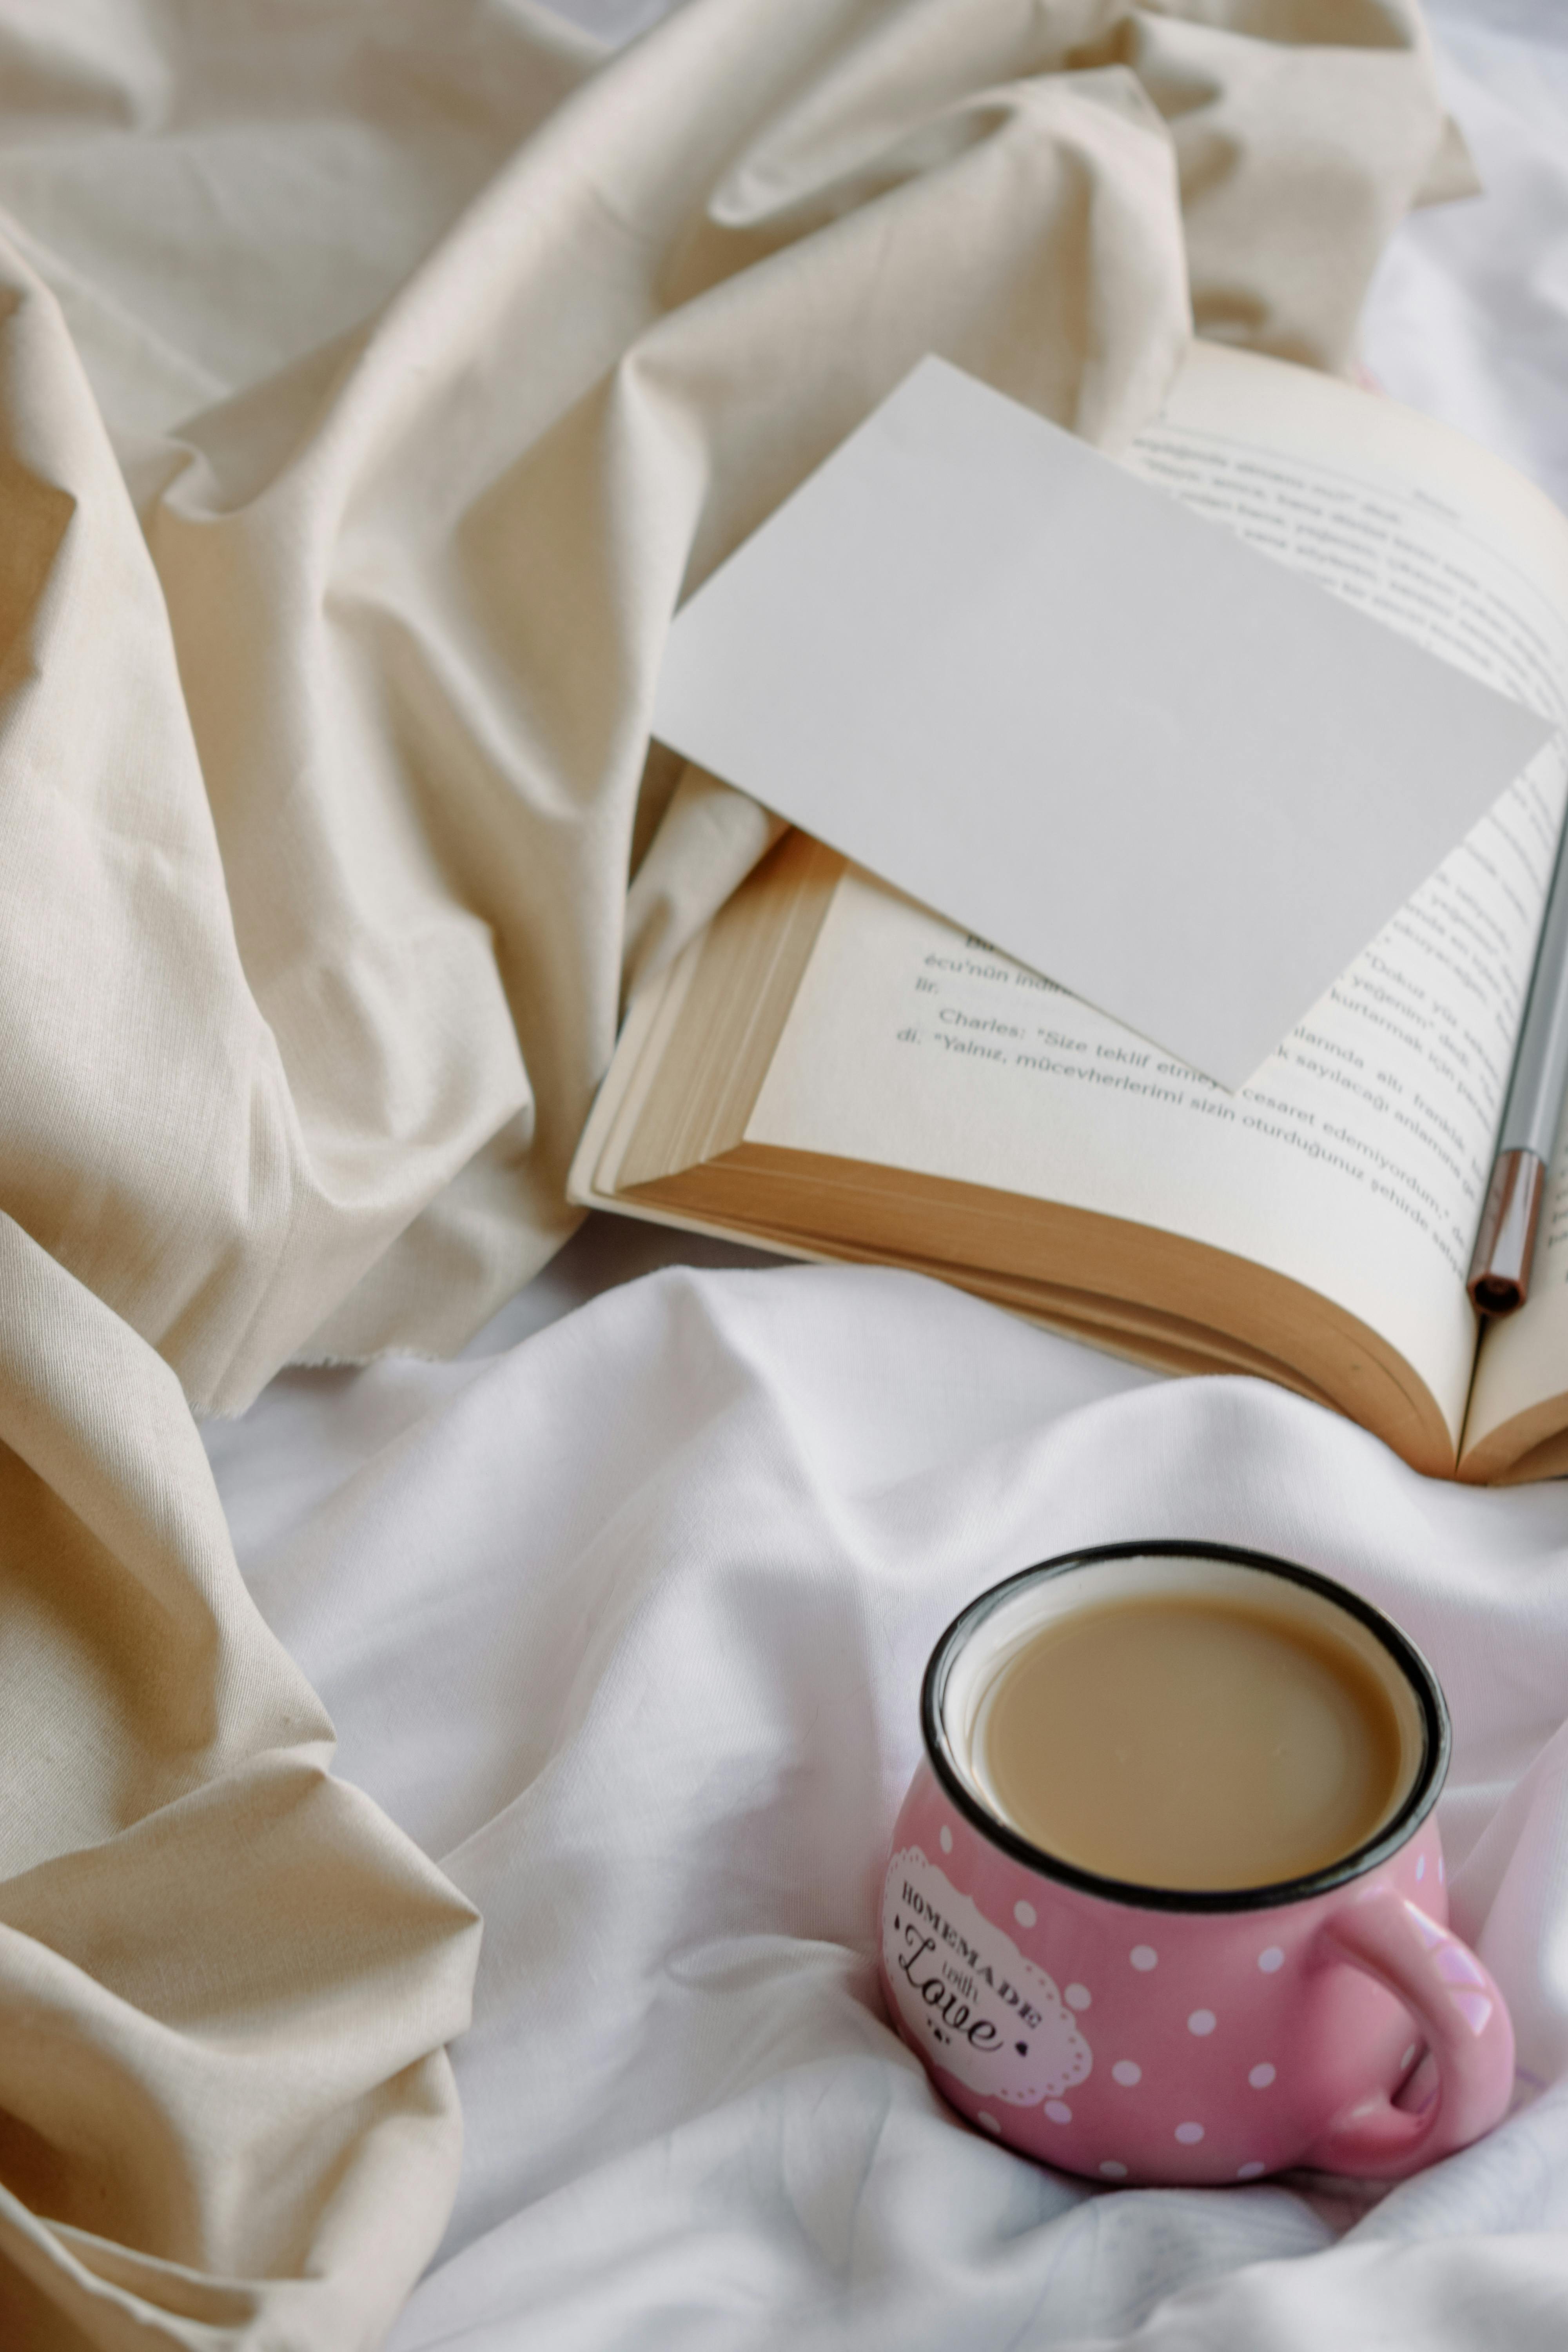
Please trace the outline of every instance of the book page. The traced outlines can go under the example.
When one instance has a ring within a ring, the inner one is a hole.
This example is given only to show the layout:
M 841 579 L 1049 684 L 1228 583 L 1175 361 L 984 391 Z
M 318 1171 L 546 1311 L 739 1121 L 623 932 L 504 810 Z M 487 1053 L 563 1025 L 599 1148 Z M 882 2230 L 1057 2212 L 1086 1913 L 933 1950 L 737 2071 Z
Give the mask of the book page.
M 1543 1200 L 1527 1304 L 1511 1316 L 1489 1325 L 1480 1347 L 1464 1436 L 1466 1454 L 1476 1452 L 1512 1423 L 1521 1423 L 1500 1460 L 1486 1466 L 1488 1477 L 1505 1469 L 1510 1461 L 1568 1423 L 1568 1108 L 1564 1108 Z M 1552 1475 L 1568 1468 L 1566 1462 L 1552 1465 Z
M 1249 1085 L 1231 1095 L 1115 1023 L 866 877 L 852 873 L 840 887 L 747 1130 L 748 1139 L 987 1185 L 1144 1223 L 1267 1265 L 1340 1303 L 1394 1345 L 1433 1391 L 1457 1444 L 1475 1354 L 1475 1323 L 1463 1287 L 1568 783 L 1559 738 L 1334 985 Z M 1254 356 L 1201 348 L 1158 422 L 1137 439 L 1127 461 L 1199 511 L 1551 718 L 1568 717 L 1568 526 L 1531 486 L 1442 428 L 1342 384 Z M 1049 646 L 1041 647 L 1041 692 L 1049 693 Z
M 1523 1423 L 1496 1469 L 1501 1471 L 1517 1453 L 1526 1451 L 1568 1426 L 1568 1108 L 1564 1107 L 1542 1208 L 1528 1301 L 1517 1313 L 1488 1326 L 1480 1349 L 1465 1433 L 1466 1451 L 1478 1449 L 1511 1423 Z M 1551 1475 L 1562 1475 L 1568 1467 L 1568 1458 L 1551 1465 Z

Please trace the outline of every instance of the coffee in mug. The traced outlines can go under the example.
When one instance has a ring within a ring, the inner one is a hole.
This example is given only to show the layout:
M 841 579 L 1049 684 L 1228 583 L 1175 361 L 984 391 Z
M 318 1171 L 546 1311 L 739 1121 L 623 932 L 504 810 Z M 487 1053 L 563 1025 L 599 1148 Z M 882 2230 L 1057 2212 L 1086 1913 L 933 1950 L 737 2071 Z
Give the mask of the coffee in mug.
M 1398 1808 L 1418 1758 L 1401 1721 L 1401 1687 L 1386 1654 L 1348 1639 L 1327 1612 L 1304 1611 L 1292 1586 L 1278 1597 L 1266 1587 L 1240 1591 L 1152 1593 L 1077 1609 L 1051 1618 L 1003 1663 L 985 1696 L 974 1727 L 974 1771 L 1000 1814 L 1033 1843 L 1097 1874 L 1161 1888 L 1224 1890 L 1291 1880 L 1322 1868 L 1364 1843 Z
M 948 1628 L 931 1656 L 921 1697 L 924 1755 L 899 1815 L 883 1885 L 880 1963 L 891 2017 L 948 2100 L 981 2131 L 1100 2183 L 1250 2181 L 1290 2166 L 1395 2179 L 1467 2143 L 1500 2118 L 1513 2087 L 1513 2033 L 1500 1993 L 1482 1963 L 1449 1928 L 1442 1847 L 1434 1811 L 1450 1748 L 1447 1712 L 1436 1677 L 1400 1630 L 1363 1599 L 1309 1569 L 1224 1546 L 1162 1541 L 1105 1547 L 1040 1563 L 978 1596 Z

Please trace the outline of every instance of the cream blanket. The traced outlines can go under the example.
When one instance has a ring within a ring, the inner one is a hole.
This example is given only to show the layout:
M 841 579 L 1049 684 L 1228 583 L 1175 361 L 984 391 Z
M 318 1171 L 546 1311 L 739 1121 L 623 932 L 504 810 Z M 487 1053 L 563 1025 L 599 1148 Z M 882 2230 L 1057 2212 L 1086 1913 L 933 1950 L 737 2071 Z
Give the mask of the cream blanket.
M 47 9 L 0 4 L 0 1561 L 5 1864 L 0 1889 L 0 2334 L 16 2343 L 353 2347 L 375 2342 L 438 2236 L 456 2178 L 458 2118 L 443 2044 L 463 2027 L 477 1937 L 470 1909 L 371 1804 L 328 1774 L 331 1727 L 244 1595 L 189 1412 L 241 1409 L 280 1363 L 458 1346 L 563 1237 L 561 1178 L 636 962 L 668 953 L 745 869 L 767 827 L 744 802 L 646 756 L 646 709 L 673 605 L 928 348 L 1110 444 L 1154 406 L 1192 326 L 1337 367 L 1383 240 L 1412 203 L 1466 185 L 1410 0 L 698 0 L 614 63 L 528 8 L 417 0 Z

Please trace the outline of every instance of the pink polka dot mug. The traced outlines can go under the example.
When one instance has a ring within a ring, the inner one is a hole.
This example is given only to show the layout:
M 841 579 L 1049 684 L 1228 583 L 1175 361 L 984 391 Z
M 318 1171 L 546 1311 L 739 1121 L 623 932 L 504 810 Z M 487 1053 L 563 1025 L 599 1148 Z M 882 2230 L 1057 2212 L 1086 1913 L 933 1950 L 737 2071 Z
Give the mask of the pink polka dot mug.
M 1483 1964 L 1448 1928 L 1443 1856 L 1434 1811 L 1450 1754 L 1447 1710 L 1434 1674 L 1396 1626 L 1356 1595 L 1309 1570 L 1230 1547 L 1166 1541 L 1099 1548 L 1047 1561 L 1008 1579 L 970 1603 L 939 1641 L 923 1681 L 923 1757 L 896 1823 L 881 1905 L 881 1969 L 892 2018 L 950 2104 L 976 2126 L 1030 2156 L 1103 2182 L 1243 2183 L 1295 2166 L 1384 2179 L 1402 2177 L 1474 2140 L 1502 2117 L 1513 2087 L 1513 2034 L 1503 1999 Z M 1306 1878 L 1217 1895 L 1145 1888 L 1096 1876 L 1032 1844 L 1005 1821 L 987 1793 L 973 1736 L 977 1711 L 1004 1659 L 1066 1608 L 1146 1593 L 1238 1591 L 1258 1577 L 1273 1578 L 1272 1604 L 1331 1615 L 1339 1636 L 1363 1647 L 1397 1695 L 1410 1761 L 1395 1811 L 1364 1844 Z

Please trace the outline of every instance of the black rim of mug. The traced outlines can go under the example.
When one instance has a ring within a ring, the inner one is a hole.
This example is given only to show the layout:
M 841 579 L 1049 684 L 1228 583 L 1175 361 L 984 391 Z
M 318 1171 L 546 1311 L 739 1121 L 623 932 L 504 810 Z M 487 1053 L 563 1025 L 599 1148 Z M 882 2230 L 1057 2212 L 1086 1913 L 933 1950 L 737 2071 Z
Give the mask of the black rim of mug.
M 1206 1541 L 1167 1539 L 1100 1545 L 1057 1556 L 1008 1576 L 971 1601 L 942 1634 L 928 1662 L 921 1690 L 921 1728 L 927 1754 L 942 1788 L 965 1818 L 993 1844 L 1039 1875 L 1141 1910 L 1212 1914 L 1280 1908 L 1331 1892 L 1373 1870 L 1405 1844 L 1434 1807 L 1446 1778 L 1451 1750 L 1451 1728 L 1444 1694 L 1427 1661 L 1391 1619 L 1351 1590 L 1320 1572 L 1269 1554 Z M 1145 1886 L 1086 1871 L 1029 1841 L 987 1806 L 964 1779 L 954 1759 L 942 1717 L 948 1679 L 961 1652 L 984 1621 L 1007 1601 L 1030 1585 L 1110 1560 L 1142 1558 L 1210 1559 L 1246 1567 L 1304 1586 L 1358 1620 L 1389 1653 L 1416 1696 L 1423 1721 L 1424 1752 L 1410 1791 L 1396 1813 L 1375 1835 L 1320 1871 L 1260 1886 L 1212 1892 Z

